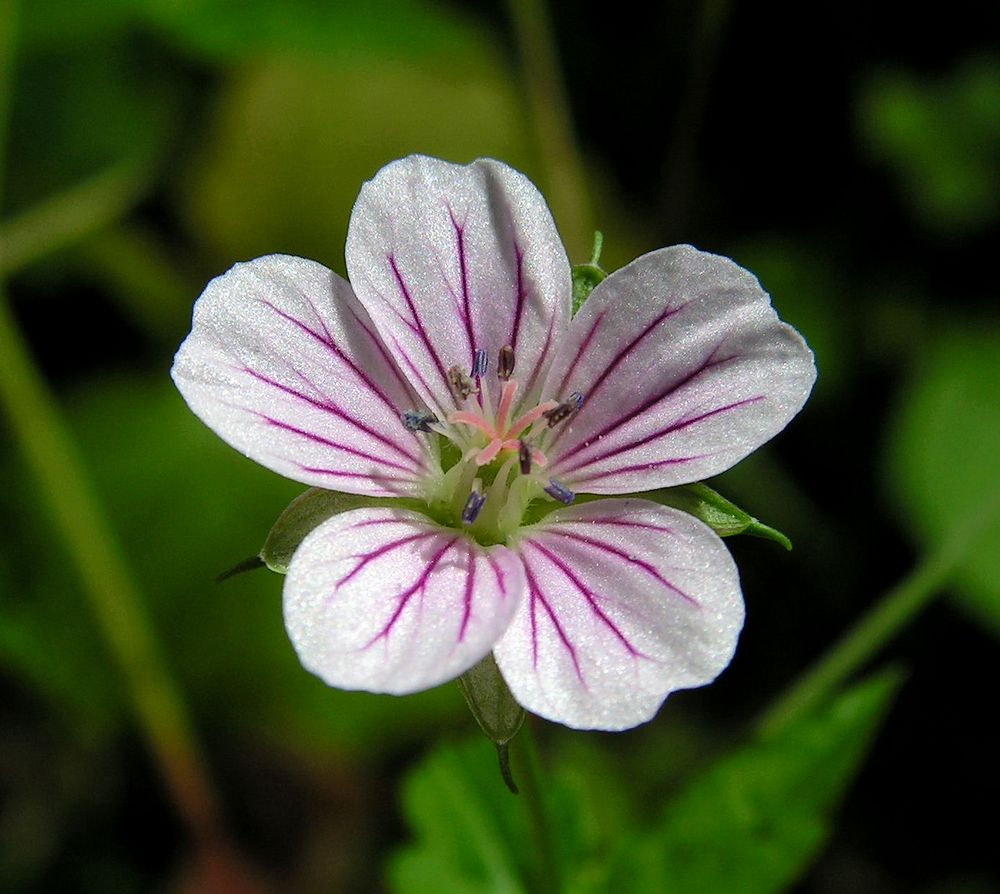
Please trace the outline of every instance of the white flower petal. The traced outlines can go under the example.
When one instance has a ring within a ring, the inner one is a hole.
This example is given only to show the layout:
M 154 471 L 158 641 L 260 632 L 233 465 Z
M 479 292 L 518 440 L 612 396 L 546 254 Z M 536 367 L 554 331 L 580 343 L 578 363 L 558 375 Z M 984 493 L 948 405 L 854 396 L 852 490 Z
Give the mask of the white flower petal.
M 345 254 L 350 281 L 399 365 L 431 408 L 442 414 L 455 408 L 446 375 L 454 364 L 469 373 L 476 348 L 487 350 L 492 373 L 484 380 L 496 390 L 495 364 L 500 347 L 513 345 L 522 400 L 537 398 L 549 358 L 549 348 L 559 342 L 569 320 L 571 288 L 569 263 L 545 200 L 526 177 L 498 161 L 482 159 L 463 167 L 423 156 L 412 156 L 387 165 L 362 188 L 351 217 Z
M 727 469 L 779 432 L 802 407 L 816 378 L 812 354 L 798 332 L 778 319 L 757 279 L 729 259 L 677 245 L 647 254 L 611 275 L 596 288 L 574 320 L 553 361 L 544 390 L 546 396 L 564 398 L 573 390 L 584 394 L 583 408 L 563 427 L 553 431 L 543 449 L 550 455 L 550 474 L 575 491 L 612 494 L 638 491 L 699 481 Z
M 517 546 L 525 570 L 526 592 L 517 614 L 493 652 L 514 697 L 529 711 L 575 728 L 615 730 L 629 728 L 651 719 L 669 692 L 710 683 L 731 660 L 744 617 L 737 570 L 724 544 L 708 527 L 683 512 L 640 499 L 599 500 L 557 511 L 523 533 Z
M 192 332 L 178 350 L 172 370 L 175 383 L 192 410 L 224 440 L 257 462 L 298 482 L 346 492 L 373 495 L 416 494 L 425 471 L 424 451 L 417 438 L 402 425 L 400 413 L 422 405 L 392 361 L 366 313 L 346 282 L 318 263 L 294 257 L 275 255 L 240 264 L 210 282 L 194 307 Z
M 323 523 L 307 536 L 292 559 L 284 586 L 285 626 L 303 665 L 333 687 L 400 694 L 423 690 L 459 676 L 483 658 L 508 625 L 524 590 L 523 570 L 517 556 L 504 546 L 481 547 L 460 531 L 441 528 L 416 512 L 370 507 L 343 513 Z

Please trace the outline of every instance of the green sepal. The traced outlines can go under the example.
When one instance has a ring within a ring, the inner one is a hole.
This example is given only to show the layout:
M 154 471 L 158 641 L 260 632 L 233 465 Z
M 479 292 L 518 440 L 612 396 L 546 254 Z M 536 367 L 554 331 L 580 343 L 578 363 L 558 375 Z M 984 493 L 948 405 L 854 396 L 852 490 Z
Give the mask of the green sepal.
M 410 501 L 396 498 L 382 498 L 342 493 L 318 488 L 310 488 L 291 502 L 277 519 L 267 536 L 259 554 L 260 558 L 269 569 L 281 574 L 286 572 L 295 551 L 304 538 L 316 527 L 333 516 L 349 510 L 374 506 L 389 506 L 401 508 L 411 508 Z
M 722 537 L 744 534 L 776 542 L 788 550 L 792 550 L 792 544 L 788 537 L 776 529 L 764 524 L 703 483 L 697 483 L 676 487 L 657 490 L 643 495 L 655 501 L 681 510 L 701 520 Z
M 496 747 L 501 774 L 505 783 L 514 794 L 519 793 L 510 771 L 508 752 L 509 742 L 517 735 L 525 719 L 525 711 L 512 695 L 495 662 L 494 656 L 490 653 L 476 665 L 457 679 L 458 686 L 479 726 Z
M 572 266 L 572 313 L 575 315 L 595 287 L 609 275 L 598 265 L 603 242 L 603 234 L 599 231 L 595 231 L 594 244 L 591 260 L 587 263 Z

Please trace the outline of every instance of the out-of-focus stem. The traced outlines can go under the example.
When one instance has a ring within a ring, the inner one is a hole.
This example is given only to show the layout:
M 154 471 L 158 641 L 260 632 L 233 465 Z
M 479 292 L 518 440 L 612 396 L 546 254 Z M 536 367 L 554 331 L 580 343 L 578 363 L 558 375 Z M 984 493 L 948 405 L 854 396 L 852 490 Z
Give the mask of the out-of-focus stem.
M 547 196 L 572 260 L 585 258 L 593 234 L 592 215 L 586 184 L 584 167 L 576 144 L 571 114 L 550 23 L 542 0 L 507 0 L 508 14 L 517 44 L 522 74 L 522 83 L 530 109 L 545 168 Z
M 830 695 L 877 653 L 939 593 L 964 559 L 983 537 L 1000 512 L 1000 490 L 957 525 L 951 535 L 915 567 L 913 571 L 881 598 L 858 623 L 843 636 L 812 669 L 805 674 L 765 712 L 758 722 L 757 732 L 764 737 L 771 736 L 808 713 Z

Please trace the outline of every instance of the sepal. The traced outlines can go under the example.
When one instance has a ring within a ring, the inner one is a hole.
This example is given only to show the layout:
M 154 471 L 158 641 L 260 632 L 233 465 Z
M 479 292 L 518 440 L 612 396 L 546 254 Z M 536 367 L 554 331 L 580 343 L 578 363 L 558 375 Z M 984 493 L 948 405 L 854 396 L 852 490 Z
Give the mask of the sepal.
M 642 495 L 655 501 L 681 510 L 699 519 L 722 537 L 744 534 L 776 542 L 789 551 L 793 548 L 789 538 L 781 532 L 761 522 L 703 483 L 695 483 L 676 487 L 656 490 Z

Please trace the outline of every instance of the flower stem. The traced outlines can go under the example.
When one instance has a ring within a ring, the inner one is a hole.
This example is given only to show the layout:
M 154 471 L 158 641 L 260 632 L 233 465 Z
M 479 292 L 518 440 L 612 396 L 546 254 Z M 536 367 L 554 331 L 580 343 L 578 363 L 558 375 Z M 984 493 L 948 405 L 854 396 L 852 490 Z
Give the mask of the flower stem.
M 520 758 L 518 771 L 516 775 L 527 814 L 532 838 L 535 844 L 536 872 L 536 890 L 548 894 L 557 894 L 561 889 L 553 832 L 548 812 L 544 801 L 541 765 L 533 737 L 532 718 L 530 714 L 513 743 Z
M 768 708 L 758 721 L 757 730 L 762 737 L 772 736 L 807 714 L 883 648 L 897 633 L 938 595 L 960 564 L 987 532 L 1000 511 L 1000 490 L 974 512 L 964 517 L 946 538 L 905 577 L 885 594 L 820 660 Z
M 545 168 L 548 196 L 571 257 L 583 257 L 592 235 L 590 199 L 587 192 L 584 166 L 575 142 L 573 124 L 564 82 L 561 76 L 556 48 L 543 0 L 508 0 L 507 8 L 520 59 L 522 85 L 526 93 Z

